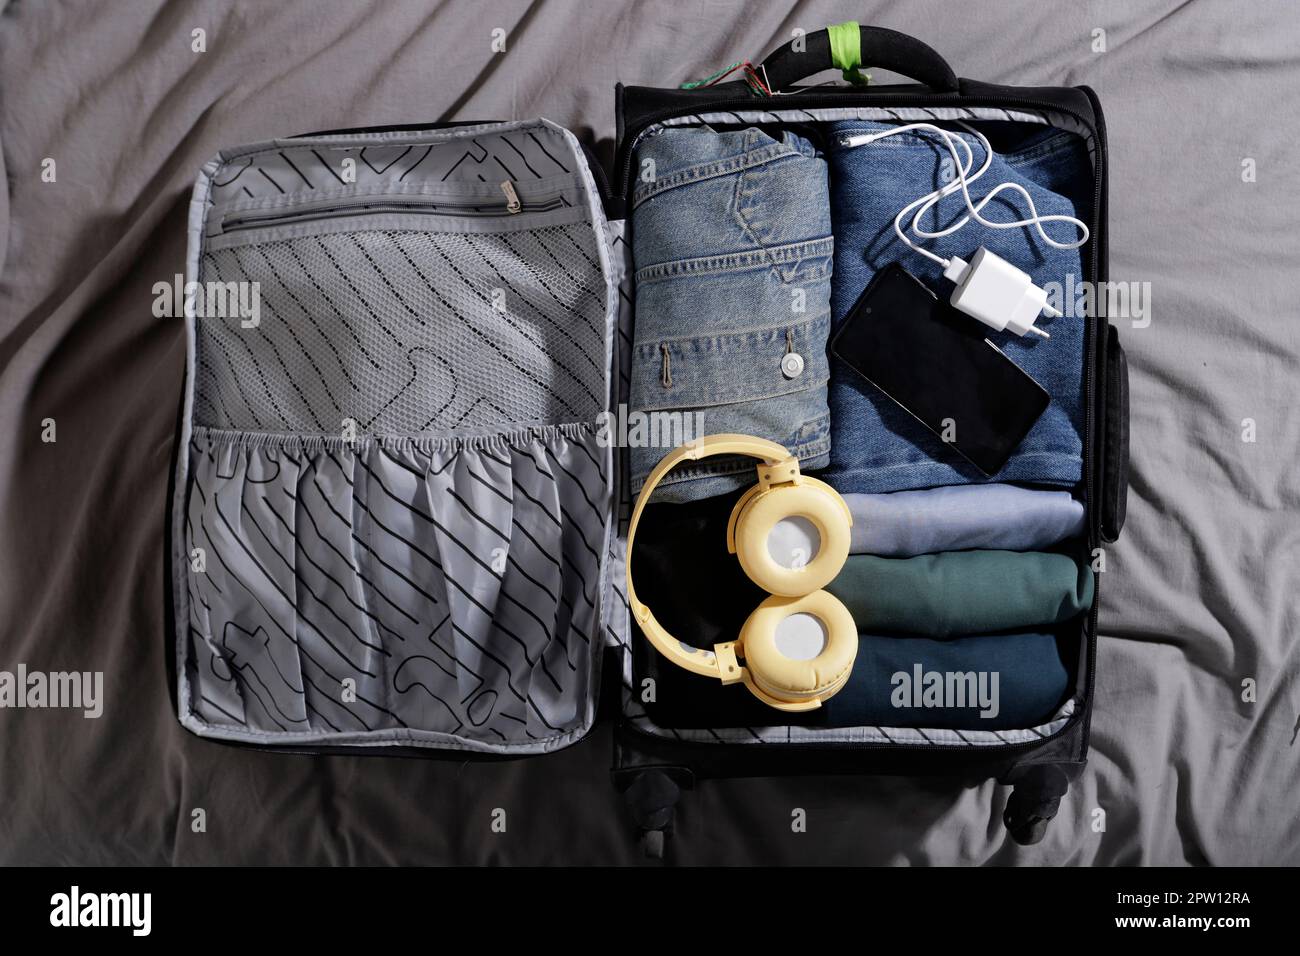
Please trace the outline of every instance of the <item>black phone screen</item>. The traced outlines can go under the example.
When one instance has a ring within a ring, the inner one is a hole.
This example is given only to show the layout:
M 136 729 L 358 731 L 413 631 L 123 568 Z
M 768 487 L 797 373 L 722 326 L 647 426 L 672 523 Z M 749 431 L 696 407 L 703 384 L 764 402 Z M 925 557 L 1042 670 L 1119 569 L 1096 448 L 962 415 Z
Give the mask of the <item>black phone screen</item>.
M 899 405 L 989 477 L 999 471 L 1050 402 L 1047 392 L 998 348 L 986 340 L 977 321 L 954 310 L 896 262 L 877 272 L 832 338 L 829 351 Z M 1049 340 L 1035 347 L 1052 347 Z

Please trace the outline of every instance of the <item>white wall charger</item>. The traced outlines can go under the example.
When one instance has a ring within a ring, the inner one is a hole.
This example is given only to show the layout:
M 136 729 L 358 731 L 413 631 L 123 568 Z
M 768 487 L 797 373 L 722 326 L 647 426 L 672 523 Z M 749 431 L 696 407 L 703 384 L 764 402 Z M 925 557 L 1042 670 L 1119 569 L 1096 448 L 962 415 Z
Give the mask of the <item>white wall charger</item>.
M 951 305 L 997 331 L 1008 330 L 1019 336 L 1032 332 L 1049 339 L 1049 334 L 1034 324 L 1041 312 L 1058 317 L 1061 313 L 1046 304 L 1047 292 L 1035 285 L 1029 275 L 985 248 L 981 246 L 968 263 L 959 257 L 952 257 L 945 266 L 944 276 L 956 284 L 950 299 Z

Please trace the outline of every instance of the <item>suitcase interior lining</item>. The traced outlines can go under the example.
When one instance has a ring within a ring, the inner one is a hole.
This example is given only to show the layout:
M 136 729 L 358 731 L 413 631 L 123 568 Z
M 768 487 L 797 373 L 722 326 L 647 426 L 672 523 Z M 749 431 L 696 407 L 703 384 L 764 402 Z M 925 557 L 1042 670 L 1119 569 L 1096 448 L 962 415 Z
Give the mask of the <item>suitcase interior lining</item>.
M 209 165 L 196 193 L 189 275 L 200 283 L 258 285 L 260 313 L 251 325 L 244 315 L 207 315 L 206 300 L 189 309 L 191 368 L 177 510 L 184 553 L 175 557 L 181 721 L 205 736 L 278 744 L 409 745 L 508 753 L 544 752 L 581 737 L 593 720 L 599 658 L 600 576 L 610 517 L 610 453 L 598 440 L 598 417 L 607 408 L 615 294 L 595 184 L 572 135 L 543 122 L 411 136 L 342 137 L 347 143 L 273 144 L 232 153 Z M 358 161 L 357 183 L 319 185 L 345 158 Z M 500 181 L 522 175 L 514 190 L 522 209 L 510 213 Z

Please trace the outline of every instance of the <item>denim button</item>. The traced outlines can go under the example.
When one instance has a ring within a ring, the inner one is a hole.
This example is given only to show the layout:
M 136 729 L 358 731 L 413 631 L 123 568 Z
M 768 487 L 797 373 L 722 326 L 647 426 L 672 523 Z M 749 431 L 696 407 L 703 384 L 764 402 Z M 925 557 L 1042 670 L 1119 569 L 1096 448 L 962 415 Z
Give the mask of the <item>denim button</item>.
M 799 353 L 788 353 L 783 358 L 781 362 L 781 370 L 786 379 L 793 379 L 799 376 L 804 370 L 804 361 Z

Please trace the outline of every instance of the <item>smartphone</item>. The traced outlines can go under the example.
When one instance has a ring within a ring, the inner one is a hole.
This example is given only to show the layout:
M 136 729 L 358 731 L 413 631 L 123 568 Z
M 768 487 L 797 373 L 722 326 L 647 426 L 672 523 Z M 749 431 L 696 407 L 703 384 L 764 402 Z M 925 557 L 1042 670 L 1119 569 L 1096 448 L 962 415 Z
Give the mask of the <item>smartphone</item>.
M 938 438 L 987 476 L 996 475 L 1049 404 L 1049 393 L 984 336 L 980 325 L 940 299 L 901 266 L 894 263 L 877 272 L 831 339 L 829 351 L 936 434 Z M 1051 348 L 1049 340 L 1035 346 Z

